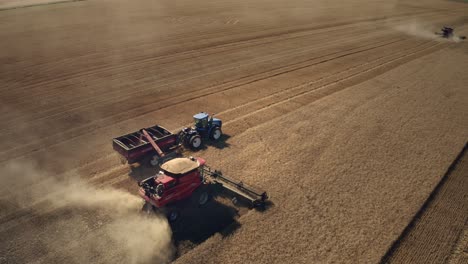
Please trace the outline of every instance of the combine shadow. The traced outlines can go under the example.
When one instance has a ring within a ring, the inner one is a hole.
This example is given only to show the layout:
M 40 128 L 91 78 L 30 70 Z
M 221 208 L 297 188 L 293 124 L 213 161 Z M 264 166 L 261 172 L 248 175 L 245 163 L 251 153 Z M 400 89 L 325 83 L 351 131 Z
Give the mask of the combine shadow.
M 232 235 L 241 225 L 238 221 L 239 217 L 245 214 L 251 210 L 255 210 L 262 213 L 274 205 L 271 201 L 267 200 L 265 206 L 253 208 L 250 202 L 246 201 L 231 193 L 224 191 L 213 186 L 210 190 L 211 199 L 205 206 L 199 207 L 192 207 L 190 201 L 186 201 L 182 202 L 177 205 L 180 214 L 180 218 L 175 222 L 170 224 L 173 232 L 173 239 L 176 250 L 174 257 L 175 259 L 183 255 L 194 248 L 199 244 L 216 234 L 220 234 L 223 238 Z M 233 198 L 237 198 L 234 203 Z
M 240 216 L 239 211 L 235 207 L 226 205 L 220 201 L 216 197 L 212 197 L 210 201 L 205 205 L 201 207 L 191 207 L 190 202 L 184 202 L 178 205 L 180 212 L 180 218 L 175 222 L 171 224 L 174 244 L 176 248 L 175 258 L 179 257 L 191 250 L 210 237 L 218 233 L 225 237 L 230 235 L 234 232 L 241 226 L 237 219 Z

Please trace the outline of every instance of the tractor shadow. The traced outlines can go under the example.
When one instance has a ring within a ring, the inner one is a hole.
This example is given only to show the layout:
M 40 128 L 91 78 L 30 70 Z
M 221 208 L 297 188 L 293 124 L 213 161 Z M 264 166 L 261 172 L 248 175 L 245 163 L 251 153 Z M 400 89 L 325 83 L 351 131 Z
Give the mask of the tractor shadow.
M 199 207 L 191 207 L 189 203 L 183 203 L 178 206 L 180 209 L 180 218 L 175 222 L 170 224 L 173 234 L 173 241 L 176 249 L 175 258 L 178 258 L 194 248 L 199 244 L 203 242 L 212 236 L 218 233 L 223 237 L 227 237 L 236 231 L 241 225 L 237 220 L 240 216 L 240 212 L 236 207 L 227 205 L 225 201 L 214 195 L 206 205 Z
M 205 143 L 201 149 L 205 150 L 206 149 L 209 147 L 214 147 L 218 149 L 230 148 L 230 144 L 226 142 L 231 136 L 227 134 L 223 134 L 220 139 L 216 141 L 210 140 L 206 140 Z

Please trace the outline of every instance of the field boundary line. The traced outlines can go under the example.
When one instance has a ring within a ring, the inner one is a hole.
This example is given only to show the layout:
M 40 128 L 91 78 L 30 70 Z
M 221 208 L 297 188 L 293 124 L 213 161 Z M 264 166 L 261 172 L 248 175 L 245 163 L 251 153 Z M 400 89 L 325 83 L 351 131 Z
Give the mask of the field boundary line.
M 391 259 L 393 255 L 398 249 L 402 242 L 406 239 L 428 208 L 436 198 L 443 186 L 448 181 L 449 177 L 456 167 L 460 163 L 463 156 L 465 155 L 468 148 L 468 142 L 465 142 L 464 146 L 449 166 L 446 171 L 442 177 L 423 204 L 413 217 L 409 223 L 404 229 L 397 239 L 395 240 L 387 251 L 382 257 L 379 263 L 382 264 L 388 263 Z

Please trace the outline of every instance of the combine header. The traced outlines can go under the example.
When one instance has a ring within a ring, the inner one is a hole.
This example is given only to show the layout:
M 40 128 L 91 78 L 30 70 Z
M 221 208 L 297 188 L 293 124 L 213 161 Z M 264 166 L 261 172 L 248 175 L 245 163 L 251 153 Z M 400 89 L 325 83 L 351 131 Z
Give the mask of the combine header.
M 238 198 L 247 201 L 252 208 L 263 208 L 268 197 L 267 192 L 256 190 L 251 187 L 246 185 L 242 182 L 236 181 L 223 175 L 220 171 L 214 170 L 205 165 L 205 160 L 201 158 L 191 158 L 176 158 L 168 161 L 161 165 L 161 170 L 158 174 L 154 176 L 139 182 L 140 189 L 139 194 L 146 202 L 143 210 L 150 211 L 159 211 L 166 215 L 170 221 L 174 221 L 178 219 L 179 213 L 177 206 L 177 202 L 190 199 L 193 201 L 193 206 L 202 206 L 208 202 L 213 186 L 234 194 L 233 201 Z
M 224 176 L 221 171 L 215 170 L 214 171 L 209 167 L 205 165 L 203 168 L 203 174 L 206 180 L 213 184 L 217 185 L 223 189 L 227 190 L 234 194 L 236 197 L 233 198 L 233 202 L 236 203 L 238 196 L 245 200 L 249 202 L 251 206 L 255 208 L 262 207 L 265 205 L 265 202 L 268 198 L 266 192 L 257 190 L 252 187 L 245 184 L 241 181 L 237 181 L 231 178 Z

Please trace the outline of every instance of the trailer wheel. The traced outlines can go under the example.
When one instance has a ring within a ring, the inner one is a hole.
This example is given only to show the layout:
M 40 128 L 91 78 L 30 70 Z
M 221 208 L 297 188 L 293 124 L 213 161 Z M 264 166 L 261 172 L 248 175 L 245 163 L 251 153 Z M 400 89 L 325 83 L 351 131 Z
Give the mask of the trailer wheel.
M 221 128 L 219 127 L 215 127 L 211 130 L 210 137 L 213 140 L 219 140 L 221 138 L 222 134 Z
M 156 167 L 159 166 L 160 158 L 158 155 L 154 155 L 154 157 L 153 155 L 149 161 L 149 165 L 152 167 Z
M 120 163 L 123 165 L 127 163 L 127 161 L 123 156 L 119 156 Z
M 202 143 L 202 139 L 201 139 L 200 135 L 193 135 L 190 139 L 189 143 L 191 148 L 194 150 L 196 150 L 200 149 Z
M 142 208 L 142 212 L 147 215 L 153 215 L 151 214 L 155 213 L 153 206 L 148 202 L 145 202 Z

